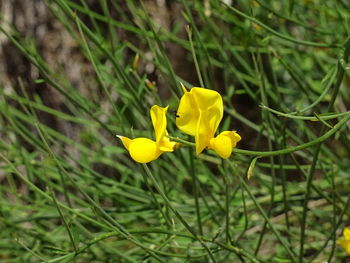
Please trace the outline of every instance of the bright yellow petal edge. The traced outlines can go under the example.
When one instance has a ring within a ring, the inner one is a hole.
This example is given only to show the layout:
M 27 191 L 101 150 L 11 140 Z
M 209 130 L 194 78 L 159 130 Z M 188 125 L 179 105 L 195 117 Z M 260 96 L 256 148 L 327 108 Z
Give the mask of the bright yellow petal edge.
M 343 232 L 343 238 L 337 240 L 337 244 L 341 246 L 345 250 L 348 255 L 350 255 L 350 228 L 345 228 Z
M 155 104 L 150 111 L 152 122 L 154 129 L 155 133 L 156 141 L 146 138 L 141 137 L 141 138 L 130 139 L 124 136 L 116 135 L 122 142 L 125 148 L 129 151 L 130 155 L 134 161 L 141 163 L 147 163 L 157 159 L 163 152 L 172 152 L 175 148 L 177 144 L 176 142 L 171 142 L 167 136 L 166 138 L 167 133 L 166 128 L 167 123 L 166 120 L 166 114 L 168 107 L 163 108 Z

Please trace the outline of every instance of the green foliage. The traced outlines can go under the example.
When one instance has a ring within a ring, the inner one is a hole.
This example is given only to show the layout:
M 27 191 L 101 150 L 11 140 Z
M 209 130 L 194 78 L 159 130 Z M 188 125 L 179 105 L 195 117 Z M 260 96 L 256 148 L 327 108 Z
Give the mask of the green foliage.
M 82 75 L 83 87 L 77 88 L 68 73 L 74 69 L 47 62 L 35 38 L 28 40 L 2 19 L 0 30 L 17 50 L 38 70 L 38 78 L 25 81 L 19 78 L 0 85 L 0 262 L 341 262 L 347 255 L 335 244 L 344 226 L 349 225 L 350 183 L 349 89 L 348 60 L 350 50 L 348 16 L 349 5 L 344 1 L 307 0 L 303 1 L 234 1 L 232 7 L 216 0 L 196 1 L 170 1 L 169 13 L 173 18 L 167 26 L 159 22 L 160 15 L 149 7 L 151 1 L 95 1 L 94 6 L 89 6 L 90 1 L 57 0 L 53 1 L 44 0 L 46 7 L 75 43 L 77 52 L 83 57 L 89 74 Z M 186 140 L 194 140 L 176 130 L 174 111 L 182 94 L 180 81 L 188 87 L 203 85 L 219 92 L 224 97 L 225 113 L 219 130 L 236 130 L 243 137 L 230 159 L 224 161 L 209 150 L 196 157 L 192 146 L 184 146 L 172 153 L 163 154 L 158 160 L 146 165 L 135 164 L 115 135 L 153 138 L 149 109 L 152 105 L 169 106 L 168 129 L 171 136 Z M 51 106 L 39 92 L 30 92 L 29 85 L 37 91 L 42 88 L 53 90 L 60 100 L 60 107 Z M 133 61 L 137 53 L 140 61 Z

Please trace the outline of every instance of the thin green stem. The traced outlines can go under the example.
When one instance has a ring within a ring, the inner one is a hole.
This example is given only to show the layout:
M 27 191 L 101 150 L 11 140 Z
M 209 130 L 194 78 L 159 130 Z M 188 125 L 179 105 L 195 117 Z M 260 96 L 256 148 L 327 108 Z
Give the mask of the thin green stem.
M 261 108 L 265 110 L 267 110 L 279 116 L 281 116 L 292 119 L 305 120 L 313 121 L 330 120 L 345 116 L 350 113 L 350 111 L 334 114 L 319 114 L 316 116 L 315 117 L 311 116 L 300 116 L 289 113 L 284 113 L 270 108 L 264 105 L 260 105 Z
M 223 3 L 227 8 L 242 17 L 260 26 L 265 29 L 272 34 L 280 38 L 291 42 L 296 44 L 309 46 L 318 47 L 338 48 L 340 46 L 336 44 L 334 44 L 318 43 L 309 41 L 299 40 L 290 36 L 282 34 L 271 28 L 255 18 L 248 15 L 240 11 L 232 6 L 227 5 Z
M 162 197 L 166 204 L 172 211 L 175 215 L 189 232 L 191 233 L 196 240 L 198 240 L 208 253 L 209 256 L 213 262 L 217 262 L 212 252 L 211 251 L 202 239 L 203 238 L 199 237 L 193 229 L 180 214 L 172 205 L 170 201 L 162 190 L 154 177 L 152 173 L 146 164 L 143 165 L 143 166 L 148 176 L 151 180 L 158 192 Z
M 275 235 L 286 251 L 290 257 L 290 258 L 293 262 L 297 262 L 297 260 L 296 256 L 294 252 L 291 248 L 292 247 L 281 235 L 270 220 L 266 214 L 264 210 L 254 196 L 247 185 L 244 180 L 241 176 L 237 176 L 243 188 L 248 194 L 251 199 L 252 200 L 262 216 L 269 226 L 272 231 Z M 230 161 L 229 164 L 231 168 L 231 169 L 235 169 L 231 163 Z
M 192 38 L 192 31 L 190 27 L 188 26 L 187 25 L 186 29 L 188 36 L 191 48 L 192 55 L 194 62 L 197 74 L 199 81 L 201 87 L 205 87 L 201 73 L 198 62 L 195 50 L 194 49 Z
M 192 151 L 188 151 L 189 155 L 190 165 L 190 172 L 193 184 L 193 192 L 195 201 L 195 205 L 197 218 L 198 227 L 200 235 L 203 235 L 203 231 L 202 224 L 201 214 L 199 202 L 199 184 L 198 180 L 196 176 L 194 160 L 194 154 Z
M 308 203 L 311 195 L 311 187 L 317 163 L 321 148 L 321 141 L 316 144 L 316 147 L 313 154 L 314 157 L 306 179 L 306 190 L 304 202 L 301 222 L 300 241 L 299 262 L 304 262 L 304 249 L 306 225 L 308 207 Z M 335 101 L 338 95 L 341 83 L 344 77 L 345 71 L 342 65 L 343 61 L 348 61 L 350 54 L 350 40 L 349 38 L 345 44 L 344 43 L 345 48 L 344 52 L 342 56 L 343 56 L 338 63 L 338 72 L 335 85 L 334 83 L 332 96 L 330 101 L 328 105 L 328 112 L 332 109 Z M 321 135 L 326 128 L 326 126 L 322 126 L 320 133 Z M 350 114 L 341 121 L 343 121 L 349 118 L 350 120 Z M 340 120 L 337 125 L 341 122 Z
M 94 208 L 104 216 L 107 223 L 114 229 L 120 232 L 124 237 L 132 242 L 136 245 L 142 248 L 153 257 L 160 262 L 164 262 L 162 259 L 147 247 L 133 237 L 128 232 L 120 223 L 113 219 L 110 215 L 106 213 L 104 209 L 95 202 L 81 187 L 79 187 L 71 176 L 65 169 L 56 157 L 56 156 L 50 147 L 38 123 L 36 123 L 36 127 L 49 155 L 51 156 L 57 165 L 58 169 L 62 171 L 71 182 L 88 201 L 92 204 Z M 57 205 L 59 203 L 56 201 Z
M 349 113 L 331 129 L 322 135 L 313 140 L 303 144 L 296 146 L 283 149 L 274 151 L 253 151 L 241 149 L 234 148 L 232 153 L 236 153 L 251 156 L 267 157 L 271 156 L 275 156 L 283 154 L 287 154 L 305 149 L 315 145 L 323 142 L 329 138 L 342 128 L 349 120 L 350 122 L 350 113 Z M 195 147 L 195 143 L 193 143 L 189 142 L 177 137 L 167 136 L 173 141 L 181 143 L 187 146 Z

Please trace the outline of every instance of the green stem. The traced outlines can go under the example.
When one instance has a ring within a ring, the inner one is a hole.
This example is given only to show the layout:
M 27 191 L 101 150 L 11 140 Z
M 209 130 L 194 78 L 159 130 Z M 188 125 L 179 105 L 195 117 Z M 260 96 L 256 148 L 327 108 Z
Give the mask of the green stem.
M 249 189 L 248 185 L 247 185 L 240 175 L 238 178 L 245 191 L 246 191 L 251 199 L 252 200 L 267 224 L 285 249 L 288 254 L 293 262 L 297 262 L 297 260 L 294 252 L 291 248 L 291 245 L 283 238 L 275 227 L 274 225 L 269 219 L 264 210 L 256 199 L 255 197 Z M 232 164 L 231 162 L 228 162 L 231 168 L 231 169 L 235 169 Z
M 194 48 L 192 38 L 192 31 L 190 27 L 188 25 L 186 28 L 188 35 L 189 40 L 191 48 L 191 50 L 195 66 L 197 73 L 197 74 L 199 81 L 201 87 L 205 87 L 201 73 L 198 62 L 196 54 Z
M 144 181 L 147 187 L 149 192 L 150 192 L 156 206 L 162 215 L 169 230 L 171 227 L 171 223 L 169 218 L 168 217 L 168 216 L 163 210 L 160 203 L 158 201 L 152 189 L 151 185 L 150 185 L 147 177 L 142 174 L 144 179 Z
M 185 220 L 180 214 L 172 205 L 170 201 L 162 190 L 157 182 L 157 181 L 148 167 L 147 164 L 143 164 L 143 166 L 148 176 L 151 180 L 158 192 L 162 197 L 166 204 L 172 211 L 175 215 L 189 232 L 191 233 L 196 240 L 198 240 L 208 253 L 209 256 L 213 262 L 217 262 L 214 256 L 211 251 L 201 238 L 196 233 L 193 229 Z
M 287 35 L 284 35 L 275 30 L 256 19 L 246 14 L 231 6 L 224 4 L 225 6 L 235 13 L 260 26 L 279 38 L 292 42 L 292 43 L 304 45 L 316 47 L 323 47 L 334 48 L 339 47 L 338 45 L 334 44 L 318 43 L 309 41 L 299 40 Z
M 310 198 L 311 194 L 311 187 L 320 151 L 322 145 L 321 142 L 317 142 L 315 150 L 313 154 L 313 160 L 310 169 L 308 173 L 306 184 L 306 190 L 303 208 L 301 224 L 300 241 L 299 262 L 304 262 L 304 245 L 306 225 L 308 206 L 308 202 Z M 348 61 L 350 54 L 350 38 L 346 41 L 345 45 L 345 51 L 344 49 L 343 57 L 339 59 L 338 66 L 338 72 L 331 99 L 328 105 L 328 112 L 332 109 L 339 92 L 340 88 L 345 72 L 343 65 L 344 61 Z M 340 124 L 343 121 L 350 119 L 350 114 L 340 122 L 338 122 L 336 126 Z M 323 126 L 320 132 L 322 134 L 326 128 L 326 126 Z M 328 133 L 333 130 L 331 129 L 327 134 Z M 344 124 L 347 122 L 345 121 Z
M 312 116 L 301 116 L 288 113 L 285 113 L 275 110 L 264 105 L 260 105 L 261 108 L 265 110 L 267 110 L 279 116 L 282 116 L 287 118 L 303 120 L 315 121 L 328 120 L 335 119 L 346 115 L 350 113 L 350 111 L 338 113 L 336 114 L 318 115 L 314 117 Z
M 192 178 L 193 184 L 193 191 L 195 200 L 195 204 L 197 217 L 197 221 L 200 235 L 203 235 L 203 231 L 202 227 L 200 210 L 199 201 L 199 193 L 198 188 L 199 186 L 198 181 L 196 177 L 195 171 L 194 160 L 193 152 L 191 151 L 189 151 L 190 167 L 190 173 Z
M 349 113 L 331 129 L 327 132 L 313 140 L 303 144 L 296 146 L 283 149 L 274 151 L 253 151 L 241 149 L 234 148 L 233 151 L 235 153 L 252 156 L 266 157 L 279 155 L 283 154 L 287 154 L 308 148 L 312 146 L 320 143 L 323 142 L 329 138 L 339 130 L 344 125 L 350 120 L 350 113 Z M 195 147 L 195 143 L 193 143 L 189 142 L 177 137 L 167 136 L 173 141 L 178 142 L 183 144 L 187 146 Z
M 57 165 L 57 167 L 70 181 L 76 188 L 89 202 L 104 218 L 108 225 L 112 227 L 114 230 L 119 231 L 121 235 L 122 235 L 131 242 L 143 249 L 158 261 L 161 262 L 165 262 L 161 258 L 152 251 L 145 245 L 140 242 L 133 237 L 128 232 L 119 222 L 114 219 L 100 206 L 81 188 L 77 184 L 69 173 L 65 169 L 60 162 L 56 157 L 56 156 L 50 147 L 39 125 L 39 123 L 35 123 L 39 136 L 43 142 L 48 153 L 50 157 L 54 160 Z M 58 207 L 59 203 L 56 199 L 56 204 Z M 52 200 L 54 198 L 49 198 Z

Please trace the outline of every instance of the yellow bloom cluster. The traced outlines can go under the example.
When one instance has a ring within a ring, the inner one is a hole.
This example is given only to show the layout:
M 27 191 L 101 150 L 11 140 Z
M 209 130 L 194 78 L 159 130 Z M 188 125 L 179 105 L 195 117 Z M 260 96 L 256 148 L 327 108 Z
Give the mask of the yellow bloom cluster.
M 225 159 L 230 157 L 232 150 L 241 139 L 240 135 L 234 131 L 224 131 L 215 137 L 216 131 L 223 116 L 223 103 L 221 95 L 215 91 L 207 89 L 195 87 L 188 91 L 182 86 L 184 93 L 180 101 L 179 107 L 177 111 L 177 115 L 176 124 L 179 129 L 187 134 L 195 137 L 196 149 L 196 155 L 200 154 L 205 148 L 212 149 L 220 156 Z M 164 152 L 172 152 L 176 147 L 177 143 L 169 140 L 166 128 L 166 114 L 168 107 L 163 108 L 155 104 L 150 110 L 152 122 L 155 132 L 156 142 L 147 138 L 137 138 L 133 140 L 123 136 L 118 136 L 127 150 L 135 161 L 141 163 L 147 163 L 156 159 Z
M 226 159 L 231 155 L 233 146 L 234 148 L 237 142 L 241 140 L 241 138 L 239 134 L 233 131 L 225 131 L 221 133 L 216 137 L 214 137 L 216 131 L 223 116 L 223 103 L 221 95 L 215 91 L 202 88 L 193 87 L 189 93 L 183 86 L 184 94 L 181 99 L 177 113 L 179 116 L 176 121 L 177 127 L 184 132 L 195 137 L 196 147 L 196 155 L 200 154 L 205 148 L 212 149 L 220 156 Z

